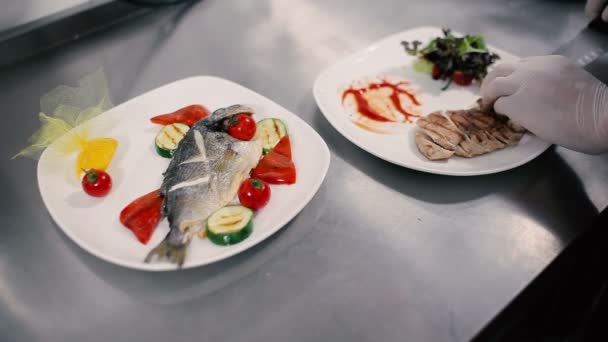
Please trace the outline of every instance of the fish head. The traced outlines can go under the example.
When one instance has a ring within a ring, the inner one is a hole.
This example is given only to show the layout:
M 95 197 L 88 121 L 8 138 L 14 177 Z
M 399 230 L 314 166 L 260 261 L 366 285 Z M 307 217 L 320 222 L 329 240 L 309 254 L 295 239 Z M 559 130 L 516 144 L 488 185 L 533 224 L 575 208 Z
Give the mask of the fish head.
M 202 128 L 213 131 L 220 131 L 224 130 L 225 122 L 226 119 L 238 114 L 244 113 L 253 115 L 256 111 L 251 107 L 238 104 L 223 108 L 220 108 L 216 110 L 208 117 L 200 121 L 192 128 L 196 129 L 200 129 Z

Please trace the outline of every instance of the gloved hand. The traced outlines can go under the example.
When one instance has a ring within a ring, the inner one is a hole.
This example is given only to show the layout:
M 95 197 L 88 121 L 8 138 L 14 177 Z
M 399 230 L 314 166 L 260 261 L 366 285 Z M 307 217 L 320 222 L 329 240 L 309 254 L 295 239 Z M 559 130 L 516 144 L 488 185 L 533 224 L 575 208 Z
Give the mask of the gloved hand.
M 489 108 L 493 107 L 496 112 L 506 115 L 529 130 L 543 140 L 585 153 L 600 153 L 608 151 L 608 89 L 604 84 L 563 56 L 541 56 L 522 59 L 517 62 L 497 65 L 483 81 L 481 86 L 482 106 Z
M 608 0 L 587 0 L 585 11 L 588 16 L 594 18 L 601 14 L 601 19 L 604 21 L 608 21 L 608 7 L 607 9 Z

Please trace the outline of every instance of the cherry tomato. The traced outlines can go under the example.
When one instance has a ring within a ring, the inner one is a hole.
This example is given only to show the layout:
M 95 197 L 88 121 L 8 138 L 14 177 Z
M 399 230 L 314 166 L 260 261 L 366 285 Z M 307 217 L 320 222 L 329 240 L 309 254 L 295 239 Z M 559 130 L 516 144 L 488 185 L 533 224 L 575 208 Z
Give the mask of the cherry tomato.
M 102 197 L 108 194 L 112 186 L 112 182 L 111 178 L 107 172 L 100 170 L 91 169 L 89 170 L 85 170 L 85 174 L 82 180 L 82 186 L 85 192 L 91 196 L 96 197 Z
M 256 210 L 263 208 L 268 202 L 270 198 L 271 193 L 270 188 L 265 182 L 259 179 L 255 178 L 250 178 L 241 184 L 238 192 L 239 198 L 242 205 L 251 209 Z
M 234 115 L 227 120 L 227 132 L 232 136 L 240 140 L 251 140 L 255 136 L 256 130 L 256 123 L 250 114 L 244 113 L 241 113 Z
M 452 78 L 455 83 L 461 86 L 467 86 L 471 84 L 473 80 L 473 76 L 471 75 L 466 74 L 462 71 L 458 70 L 453 72 Z
M 436 65 L 434 65 L 432 71 L 432 78 L 436 80 L 440 78 L 442 73 L 441 69 Z

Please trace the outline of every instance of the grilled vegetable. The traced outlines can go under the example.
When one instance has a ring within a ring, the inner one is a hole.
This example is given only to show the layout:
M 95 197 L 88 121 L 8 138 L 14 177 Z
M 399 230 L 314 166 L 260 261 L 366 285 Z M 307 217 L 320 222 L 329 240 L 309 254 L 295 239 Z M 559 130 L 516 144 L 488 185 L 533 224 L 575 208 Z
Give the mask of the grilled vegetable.
M 243 206 L 227 206 L 216 211 L 208 218 L 207 225 L 207 236 L 210 241 L 218 245 L 232 245 L 240 242 L 247 238 L 251 233 L 253 229 L 253 211 Z
M 283 137 L 287 135 L 287 131 L 286 126 L 280 119 L 272 118 L 264 119 L 258 122 L 257 127 L 256 137 L 262 141 L 263 145 L 263 153 L 266 154 L 270 152 Z
M 118 146 L 118 140 L 111 138 L 95 138 L 85 142 L 77 158 L 76 165 L 76 173 L 79 178 L 82 176 L 84 170 L 94 169 L 99 170 L 106 170 L 110 163 Z
M 155 144 L 157 153 L 161 156 L 167 158 L 171 158 L 178 144 L 183 138 L 186 134 L 189 129 L 187 125 L 179 123 L 174 123 L 163 127 L 157 135 L 155 139 Z
M 210 115 L 208 109 L 201 105 L 189 105 L 178 110 L 174 112 L 160 115 L 151 118 L 151 122 L 163 125 L 167 125 L 175 123 L 180 123 L 188 125 L 190 127 L 200 120 Z
M 402 43 L 407 53 L 420 58 L 414 67 L 417 71 L 426 72 L 432 75 L 433 79 L 437 79 L 448 80 L 444 88 L 445 90 L 453 81 L 460 85 L 470 85 L 474 80 L 481 81 L 486 76 L 488 67 L 500 58 L 497 54 L 489 52 L 483 36 L 479 35 L 467 35 L 463 37 L 455 37 L 448 28 L 443 30 L 444 37 L 438 37 L 429 42 L 426 46 L 420 49 L 422 43 L 418 41 L 409 42 L 405 41 Z
M 252 172 L 252 177 L 258 178 L 270 184 L 294 184 L 296 181 L 296 170 L 295 165 L 292 160 L 291 147 L 289 136 L 284 136 L 271 152 L 264 156 L 260 161 L 258 165 Z
M 139 242 L 146 245 L 162 217 L 161 208 L 164 200 L 158 189 L 136 199 L 123 209 L 120 213 L 120 222 L 126 227 L 133 232 Z

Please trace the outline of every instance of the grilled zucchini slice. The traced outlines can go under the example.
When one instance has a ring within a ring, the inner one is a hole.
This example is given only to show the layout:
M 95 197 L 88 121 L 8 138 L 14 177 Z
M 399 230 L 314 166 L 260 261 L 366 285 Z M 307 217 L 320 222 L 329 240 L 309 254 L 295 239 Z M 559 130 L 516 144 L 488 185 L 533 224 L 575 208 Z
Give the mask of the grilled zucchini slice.
M 251 209 L 239 205 L 235 206 L 227 206 L 216 211 L 207 219 L 207 236 L 210 241 L 218 245 L 232 245 L 240 242 L 246 239 L 251 233 L 253 229 L 253 212 Z

